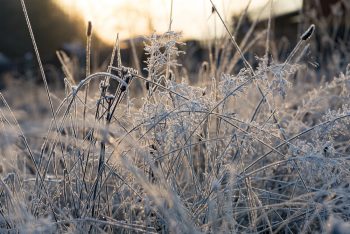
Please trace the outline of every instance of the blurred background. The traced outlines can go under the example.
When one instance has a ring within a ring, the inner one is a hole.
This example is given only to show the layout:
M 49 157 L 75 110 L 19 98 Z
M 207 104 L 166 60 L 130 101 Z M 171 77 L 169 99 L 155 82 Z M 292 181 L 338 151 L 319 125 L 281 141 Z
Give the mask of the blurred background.
M 138 67 L 141 72 L 144 65 L 143 36 L 168 31 L 171 5 L 171 0 L 57 0 L 31 0 L 26 3 L 34 32 L 48 78 L 50 83 L 63 83 L 61 67 L 56 56 L 56 50 L 64 50 L 79 67 L 84 67 L 85 56 L 86 26 L 88 21 L 92 21 L 94 36 L 92 44 L 92 57 L 93 71 L 106 69 L 102 65 L 107 62 L 118 32 L 121 41 L 123 63 L 128 66 Z M 293 47 L 304 30 L 312 23 L 316 24 L 316 35 L 310 45 L 310 56 L 306 58 L 320 76 L 332 77 L 338 72 L 342 71 L 348 62 L 350 21 L 346 17 L 350 12 L 350 1 L 346 0 L 274 0 L 272 6 L 273 19 L 272 24 L 271 56 L 276 60 L 283 60 Z M 213 14 L 210 1 L 194 0 L 174 0 L 172 30 L 183 32 L 183 40 L 188 45 L 183 48 L 187 54 L 180 59 L 189 73 L 196 73 L 203 62 L 209 60 L 208 51 L 215 46 L 223 49 L 224 42 L 222 38 L 227 35 L 222 24 L 215 13 Z M 0 89 L 4 89 L 14 79 L 29 79 L 41 82 L 30 38 L 21 7 L 20 1 L 0 0 Z M 252 29 L 251 40 L 258 37 L 267 27 L 267 22 L 270 12 L 270 0 L 238 0 L 234 1 L 226 0 L 215 0 L 214 2 L 241 46 L 247 46 L 242 44 L 246 34 Z M 253 60 L 255 55 L 262 56 L 265 37 L 259 44 L 259 40 L 250 48 L 247 57 Z M 131 45 L 136 49 L 137 58 L 132 58 Z M 81 79 L 79 72 L 76 79 Z

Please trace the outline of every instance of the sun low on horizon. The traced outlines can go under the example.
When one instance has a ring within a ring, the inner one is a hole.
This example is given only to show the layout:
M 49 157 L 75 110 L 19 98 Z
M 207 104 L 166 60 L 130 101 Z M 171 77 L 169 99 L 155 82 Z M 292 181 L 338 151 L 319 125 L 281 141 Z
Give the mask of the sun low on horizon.
M 171 25 L 171 29 L 177 31 L 181 31 L 185 39 L 208 39 L 224 32 L 224 28 L 218 21 L 217 17 L 213 16 L 211 10 L 211 0 L 114 0 L 55 0 L 59 7 L 63 9 L 70 17 L 79 17 L 86 21 L 91 21 L 96 35 L 105 42 L 109 44 L 114 42 L 117 34 L 123 39 L 144 35 L 148 35 L 153 32 L 163 32 L 169 29 L 171 6 L 173 4 L 172 8 L 173 20 Z M 249 5 L 249 12 L 258 12 L 269 4 L 269 0 L 254 0 L 250 1 L 240 0 L 235 1 L 229 0 L 213 0 L 213 1 L 221 15 L 227 20 L 233 15 L 237 15 Z M 293 1 L 287 0 L 274 0 L 274 12 L 286 12 L 301 8 L 302 0 L 297 0 Z

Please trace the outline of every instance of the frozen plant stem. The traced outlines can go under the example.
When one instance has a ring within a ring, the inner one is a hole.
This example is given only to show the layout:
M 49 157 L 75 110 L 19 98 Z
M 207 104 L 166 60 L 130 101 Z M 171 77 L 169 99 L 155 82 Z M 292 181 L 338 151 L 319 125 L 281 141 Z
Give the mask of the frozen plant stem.
M 54 109 L 50 93 L 46 77 L 42 63 L 39 52 L 31 25 L 29 18 L 24 0 L 20 0 L 21 2 L 22 8 L 25 18 L 30 35 L 31 39 L 39 66 L 41 74 L 44 84 L 47 95 L 49 101 L 51 113 L 55 123 L 57 126 L 56 119 Z
M 247 60 L 246 59 L 244 55 L 236 41 L 235 38 L 230 31 L 227 26 L 220 13 L 218 12 L 216 7 L 212 0 L 209 1 L 211 2 L 214 12 L 219 16 L 220 20 L 225 28 L 225 29 L 229 35 L 230 38 L 233 44 L 240 55 L 246 67 L 250 70 L 253 75 L 254 77 L 255 75 L 255 74 L 254 70 Z
M 300 38 L 300 39 L 297 44 L 287 58 L 283 64 L 281 71 L 285 68 L 285 67 L 292 59 L 296 54 L 297 52 L 300 48 L 303 42 L 307 41 L 312 35 L 315 29 L 315 25 L 313 24 L 311 24 L 308 29 L 304 32 Z
M 92 32 L 92 25 L 91 21 L 88 22 L 87 33 L 86 52 L 86 77 L 88 77 L 90 75 L 91 71 L 90 72 L 91 64 L 91 50 Z M 83 129 L 83 134 L 85 134 L 85 124 L 86 118 L 87 100 L 89 87 L 90 83 L 88 82 L 85 88 L 84 104 L 83 115 L 84 126 Z

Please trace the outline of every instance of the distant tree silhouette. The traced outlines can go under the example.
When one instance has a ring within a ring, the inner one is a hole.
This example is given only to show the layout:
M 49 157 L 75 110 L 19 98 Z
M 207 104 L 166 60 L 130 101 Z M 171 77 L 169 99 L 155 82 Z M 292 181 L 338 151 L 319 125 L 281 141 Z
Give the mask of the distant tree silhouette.
M 80 19 L 70 17 L 66 14 L 51 0 L 31 0 L 26 2 L 27 9 L 32 25 L 32 26 L 40 52 L 44 60 L 51 59 L 55 54 L 55 50 L 62 47 L 63 43 L 83 40 L 85 33 L 85 24 Z M 19 0 L 0 0 L 0 51 L 8 57 L 14 59 L 22 57 L 28 52 L 32 52 L 33 49 L 28 30 L 26 24 L 21 5 Z

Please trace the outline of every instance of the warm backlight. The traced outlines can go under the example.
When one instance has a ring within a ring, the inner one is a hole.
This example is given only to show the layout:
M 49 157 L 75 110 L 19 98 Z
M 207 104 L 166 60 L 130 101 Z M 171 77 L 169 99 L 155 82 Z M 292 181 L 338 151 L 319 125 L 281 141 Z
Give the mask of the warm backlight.
M 168 30 L 169 24 L 171 4 L 171 0 L 56 0 L 58 5 L 71 16 L 77 16 L 81 17 L 86 21 L 91 20 L 94 27 L 94 32 L 103 40 L 108 43 L 112 43 L 115 39 L 117 32 L 123 40 L 124 39 L 140 35 L 148 35 L 154 31 L 161 32 Z M 211 15 L 211 5 L 210 0 L 173 0 L 173 18 L 172 29 L 178 31 L 182 31 L 185 38 L 202 39 L 212 38 L 215 34 L 219 34 L 223 33 L 223 28 L 221 24 L 215 16 Z M 241 12 L 248 4 L 249 0 L 213 0 L 220 12 L 227 21 L 232 15 Z M 274 4 L 279 6 L 274 7 L 274 12 L 283 11 L 289 11 L 297 9 L 301 6 L 302 0 L 274 0 Z M 252 0 L 249 9 L 254 14 L 268 4 L 268 0 Z M 268 12 L 268 7 L 264 10 Z

